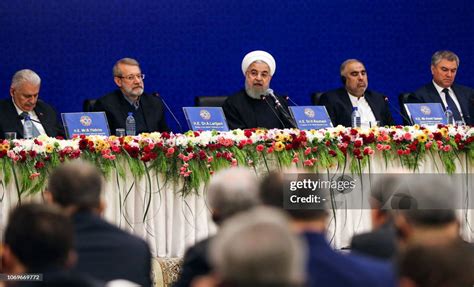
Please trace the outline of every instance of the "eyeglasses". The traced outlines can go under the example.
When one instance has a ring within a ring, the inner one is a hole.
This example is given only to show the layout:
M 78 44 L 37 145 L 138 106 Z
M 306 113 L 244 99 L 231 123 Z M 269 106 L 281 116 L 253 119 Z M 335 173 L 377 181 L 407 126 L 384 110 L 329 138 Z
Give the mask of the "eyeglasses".
M 247 73 L 253 78 L 257 78 L 260 74 L 260 76 L 262 79 L 267 79 L 270 75 L 269 73 L 265 71 L 260 73 L 259 72 L 255 70 L 252 70 Z
M 130 81 L 132 81 L 137 78 L 139 80 L 143 80 L 145 78 L 145 74 L 137 74 L 133 75 L 132 73 L 132 75 L 122 76 L 116 76 L 116 77 Z

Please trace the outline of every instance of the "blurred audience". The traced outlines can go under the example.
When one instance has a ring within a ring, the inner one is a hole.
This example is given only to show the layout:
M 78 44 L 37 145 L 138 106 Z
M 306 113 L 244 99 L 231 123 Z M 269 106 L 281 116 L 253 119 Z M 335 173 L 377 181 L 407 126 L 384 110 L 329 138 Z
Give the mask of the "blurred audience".
M 285 209 L 291 218 L 291 224 L 295 231 L 304 238 L 308 246 L 308 259 L 307 263 L 308 281 L 308 286 L 395 286 L 395 277 L 392 265 L 384 262 L 367 257 L 350 254 L 346 255 L 336 252 L 330 245 L 326 237 L 326 233 L 328 224 L 328 213 L 323 204 L 320 208 L 315 208 L 311 206 L 300 205 Z M 260 194 L 264 204 L 276 206 L 283 208 L 285 198 L 284 193 L 288 191 L 285 186 L 283 175 L 277 172 L 272 172 L 262 181 Z M 302 196 L 308 196 L 312 192 L 306 189 L 300 189 L 290 193 L 293 195 Z M 312 180 L 325 180 L 318 175 L 313 175 Z M 275 198 L 272 198 L 272 192 Z M 304 180 L 301 178 L 297 180 Z
M 371 208 L 371 213 L 372 231 L 365 233 L 354 235 L 351 242 L 351 252 L 355 252 L 381 259 L 393 259 L 397 252 L 397 241 L 396 230 L 393 221 L 392 211 L 385 205 L 393 194 L 401 186 L 400 178 L 396 176 L 383 176 L 376 182 L 375 182 L 371 190 L 370 204 Z
M 429 246 L 417 245 L 409 247 L 402 255 L 399 263 L 400 287 L 469 287 L 474 286 L 474 246 L 460 240 L 455 240 L 446 244 L 435 246 Z
M 66 213 L 70 215 L 73 223 L 76 240 L 75 248 L 78 254 L 78 259 L 75 270 L 88 274 L 94 277 L 107 282 L 117 279 L 125 279 L 144 286 L 151 286 L 151 254 L 147 243 L 143 240 L 124 231 L 102 219 L 100 215 L 104 208 L 104 203 L 101 199 L 103 180 L 101 173 L 95 166 L 81 161 L 75 161 L 59 166 L 50 176 L 46 194 L 46 198 L 62 207 Z
M 76 260 L 76 254 L 73 249 L 74 245 L 74 235 L 71 221 L 57 208 L 53 206 L 34 204 L 25 204 L 16 208 L 11 212 L 4 236 L 4 273 L 11 275 L 29 274 L 33 276 L 43 276 L 36 281 L 8 281 L 4 283 L 8 286 L 104 286 L 84 276 L 68 271 L 74 264 Z
M 249 209 L 259 204 L 257 179 L 254 173 L 247 169 L 241 168 L 232 168 L 217 172 L 211 179 L 207 191 L 207 196 L 213 220 L 219 225 L 232 216 L 238 213 Z M 190 286 L 192 280 L 198 276 L 208 274 L 211 270 L 208 255 L 209 244 L 212 237 L 203 240 L 197 243 L 186 251 L 180 277 L 174 286 L 178 287 Z
M 286 217 L 280 210 L 263 207 L 259 207 L 250 211 L 241 213 L 229 219 L 223 224 L 222 228 L 211 244 L 210 254 L 214 269 L 214 284 L 209 285 L 216 286 L 242 287 L 249 286 L 257 287 L 262 286 L 268 287 L 303 286 L 305 279 L 305 251 L 303 243 L 289 228 L 289 223 Z

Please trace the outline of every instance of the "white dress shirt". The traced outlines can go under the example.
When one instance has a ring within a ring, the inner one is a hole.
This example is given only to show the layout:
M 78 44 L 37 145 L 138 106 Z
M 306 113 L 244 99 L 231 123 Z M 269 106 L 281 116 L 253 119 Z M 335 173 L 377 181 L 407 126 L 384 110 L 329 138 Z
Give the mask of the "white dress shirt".
M 32 111 L 28 112 L 27 112 L 32 120 L 33 125 L 34 125 L 40 134 L 41 135 L 46 135 L 46 132 L 39 119 L 37 115 L 33 109 Z M 18 107 L 12 99 L 12 101 L 14 105 L 18 115 L 19 116 L 24 112 Z M 21 120 L 22 126 L 24 123 L 24 119 Z
M 353 107 L 357 107 L 361 117 L 361 125 L 365 126 L 369 126 L 370 124 L 368 123 L 375 123 L 376 119 L 371 108 L 369 104 L 366 100 L 364 96 L 363 96 L 359 98 L 349 93 L 348 93 Z
M 433 80 L 433 84 L 437 91 L 440 97 L 445 108 L 447 107 L 446 95 L 443 91 L 444 88 L 437 85 Z M 461 107 L 458 100 L 456 95 L 451 87 L 448 88 L 451 97 L 453 100 L 462 118 L 464 119 L 464 118 Z

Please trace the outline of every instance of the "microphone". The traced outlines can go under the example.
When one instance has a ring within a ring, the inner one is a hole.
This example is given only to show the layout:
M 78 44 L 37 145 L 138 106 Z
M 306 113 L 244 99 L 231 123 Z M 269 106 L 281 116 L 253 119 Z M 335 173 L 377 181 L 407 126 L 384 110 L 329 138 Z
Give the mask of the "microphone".
M 30 117 L 30 119 L 33 123 L 34 122 L 41 124 L 41 122 Z M 21 114 L 18 116 L 20 120 L 24 120 L 26 118 Z
M 277 113 L 267 100 L 267 96 L 265 95 L 261 95 L 261 99 L 265 101 L 265 102 L 269 107 L 271 111 L 272 111 L 275 116 L 279 121 L 283 127 L 284 129 L 285 125 L 282 120 L 278 115 Z
M 398 115 L 399 115 L 403 118 L 406 123 L 413 124 L 411 120 L 406 116 L 394 105 L 390 102 L 387 96 L 384 96 L 384 100 L 390 107 L 396 111 Z
M 271 90 L 270 88 L 265 91 L 265 96 L 270 96 L 268 97 L 272 98 L 275 103 L 275 108 L 280 111 L 281 114 L 283 115 L 293 128 L 296 128 L 297 126 L 293 119 L 287 112 L 281 104 L 277 97 L 275 95 L 272 89 Z
M 295 106 L 299 106 L 297 103 L 292 100 L 289 96 L 285 96 L 285 100 L 289 101 Z
M 171 115 L 172 117 L 179 127 L 181 133 L 183 133 L 183 129 L 181 124 L 175 115 L 169 107 L 163 97 L 157 92 L 156 92 L 152 94 L 152 95 L 160 99 L 162 103 L 163 103 L 167 110 Z

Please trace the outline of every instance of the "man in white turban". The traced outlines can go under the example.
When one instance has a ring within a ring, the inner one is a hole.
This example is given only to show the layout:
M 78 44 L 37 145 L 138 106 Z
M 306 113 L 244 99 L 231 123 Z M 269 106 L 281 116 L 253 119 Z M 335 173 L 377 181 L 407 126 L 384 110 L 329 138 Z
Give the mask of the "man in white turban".
M 242 71 L 245 77 L 245 89 L 229 97 L 224 103 L 223 108 L 230 129 L 242 129 L 262 127 L 263 128 L 285 128 L 293 126 L 279 110 L 275 108 L 275 101 L 270 97 L 262 97 L 269 88 L 272 77 L 276 69 L 276 63 L 272 55 L 264 51 L 257 50 L 249 53 L 242 59 Z M 285 99 L 279 96 L 276 96 L 287 114 L 289 115 L 288 107 Z

